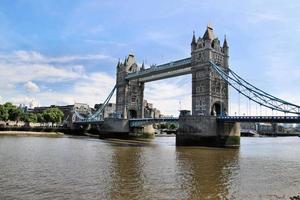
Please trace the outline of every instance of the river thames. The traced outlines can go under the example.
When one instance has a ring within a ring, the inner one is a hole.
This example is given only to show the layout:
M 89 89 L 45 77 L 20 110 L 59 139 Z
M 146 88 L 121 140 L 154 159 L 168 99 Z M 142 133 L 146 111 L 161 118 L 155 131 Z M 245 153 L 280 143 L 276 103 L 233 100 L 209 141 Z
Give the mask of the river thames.
M 44 138 L 40 137 L 16 137 L 6 136 L 0 138 L 0 199 L 18 199 L 23 200 L 52 199 L 122 199 L 126 200 L 139 199 L 254 199 L 286 199 L 300 193 L 300 137 L 254 138 L 241 138 L 241 149 L 227 149 L 184 147 L 175 147 L 175 137 L 159 137 L 149 142 L 114 140 L 102 140 L 83 137 Z

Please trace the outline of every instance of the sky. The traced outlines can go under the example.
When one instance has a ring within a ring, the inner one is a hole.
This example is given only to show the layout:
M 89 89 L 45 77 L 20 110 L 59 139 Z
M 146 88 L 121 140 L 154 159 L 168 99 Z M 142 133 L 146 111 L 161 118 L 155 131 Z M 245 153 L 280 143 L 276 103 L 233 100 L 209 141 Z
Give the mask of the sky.
M 226 34 L 230 50 L 230 67 L 242 77 L 262 89 L 276 96 L 296 104 L 300 104 L 300 22 L 300 2 L 296 0 L 285 1 L 267 0 L 263 1 L 259 0 L 242 1 L 238 0 L 213 0 L 209 1 L 189 0 L 153 0 L 149 1 L 131 0 L 31 0 L 0 0 L 0 104 L 9 101 L 15 104 L 24 104 L 28 105 L 32 102 L 39 106 L 72 104 L 76 102 L 87 103 L 92 107 L 106 98 L 115 83 L 116 65 L 119 59 L 123 60 L 129 53 L 133 53 L 136 57 L 138 63 L 144 62 L 148 65 L 158 64 L 189 57 L 193 29 L 197 37 L 202 36 L 208 23 L 212 25 L 215 33 L 222 42 Z M 145 98 L 166 115 L 178 115 L 178 109 L 191 109 L 191 75 L 147 83 L 145 87 Z M 230 107 L 234 113 L 237 109 L 236 100 L 233 93 Z M 114 96 L 111 102 L 115 102 Z

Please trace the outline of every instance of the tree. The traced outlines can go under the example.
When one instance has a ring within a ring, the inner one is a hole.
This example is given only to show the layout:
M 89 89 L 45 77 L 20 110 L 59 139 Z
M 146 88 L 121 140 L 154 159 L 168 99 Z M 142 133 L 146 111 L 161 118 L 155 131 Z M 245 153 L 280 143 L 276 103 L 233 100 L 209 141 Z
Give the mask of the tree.
M 12 121 L 16 121 L 18 123 L 19 120 L 22 120 L 23 116 L 24 118 L 24 113 L 22 109 L 16 107 L 16 106 L 9 102 L 6 102 L 3 106 L 4 108 L 8 114 L 8 119 Z
M 26 113 L 24 119 L 22 120 L 28 123 L 35 123 L 39 120 L 37 120 L 37 115 L 33 113 Z
M 3 121 L 7 121 L 9 117 L 8 111 L 4 105 L 0 105 L 0 120 Z
M 17 108 L 14 108 L 10 110 L 9 115 L 9 119 L 12 121 L 17 121 L 17 123 L 20 119 L 24 118 L 24 113 L 21 109 Z
M 43 113 L 43 117 L 46 122 L 51 122 L 53 126 L 54 123 L 58 123 L 62 122 L 64 116 L 63 112 L 58 108 L 54 107 L 53 108 L 49 108 L 44 111 Z
M 16 105 L 15 107 L 12 103 L 9 102 L 6 102 L 3 106 L 6 111 L 8 114 L 8 119 L 11 120 L 12 116 L 11 118 L 12 112 L 16 109 Z
M 173 122 L 171 125 L 170 123 L 169 129 L 172 129 L 173 130 L 177 128 L 177 127 Z
M 37 116 L 37 122 L 42 123 L 44 123 L 45 122 L 44 117 L 42 113 L 39 113 L 35 116 Z

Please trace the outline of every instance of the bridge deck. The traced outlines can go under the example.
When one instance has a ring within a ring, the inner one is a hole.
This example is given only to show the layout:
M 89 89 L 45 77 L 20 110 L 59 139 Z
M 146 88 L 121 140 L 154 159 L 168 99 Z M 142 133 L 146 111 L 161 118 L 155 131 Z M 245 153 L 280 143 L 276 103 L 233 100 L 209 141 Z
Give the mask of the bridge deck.
M 143 125 L 155 123 L 170 122 L 178 122 L 178 118 L 174 117 L 170 117 L 166 118 L 144 118 L 130 119 L 129 122 L 130 127 L 138 127 Z
M 300 117 L 298 116 L 221 116 L 217 118 L 218 121 L 227 122 L 253 122 L 278 123 L 300 123 Z
M 220 116 L 216 119 L 220 122 L 252 122 L 271 123 L 300 123 L 300 116 Z M 177 117 L 170 117 L 166 118 L 141 118 L 129 119 L 129 124 L 131 127 L 135 127 L 147 124 L 155 123 L 170 122 L 178 122 L 179 118 Z M 102 121 L 77 121 L 72 123 L 80 125 L 89 124 L 100 124 L 104 122 Z
M 191 73 L 191 58 L 184 58 L 186 59 L 179 60 L 172 62 L 152 67 L 142 71 L 138 71 L 127 75 L 126 78 L 128 80 L 138 79 L 143 82 L 147 82 L 172 77 L 183 75 Z
M 80 125 L 96 124 L 100 124 L 104 122 L 104 120 L 100 120 L 96 121 L 74 121 L 73 124 Z

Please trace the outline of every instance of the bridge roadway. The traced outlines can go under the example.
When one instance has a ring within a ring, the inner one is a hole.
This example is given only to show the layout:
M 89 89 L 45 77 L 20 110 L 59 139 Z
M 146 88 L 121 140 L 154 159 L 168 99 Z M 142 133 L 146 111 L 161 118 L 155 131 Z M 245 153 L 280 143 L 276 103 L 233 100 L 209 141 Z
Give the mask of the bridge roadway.
M 142 125 L 149 124 L 157 123 L 168 122 L 175 123 L 173 122 L 178 122 L 179 117 L 165 117 L 163 118 L 142 118 L 130 119 L 129 122 L 129 126 L 132 127 L 138 127 Z
M 224 122 L 253 122 L 270 123 L 300 123 L 300 116 L 220 116 L 216 119 L 219 121 Z
M 126 80 L 132 80 L 137 79 L 141 82 L 148 82 L 162 79 L 183 75 L 192 73 L 191 72 L 191 58 L 187 58 L 183 59 L 164 64 L 155 66 L 155 65 L 147 69 L 131 73 L 126 76 Z
M 221 122 L 251 122 L 272 123 L 300 123 L 300 116 L 221 116 L 217 117 L 217 120 Z M 132 127 L 137 127 L 148 124 L 154 123 L 158 123 L 167 122 L 174 123 L 178 122 L 179 118 L 177 117 L 167 117 L 163 118 L 139 118 L 129 119 L 129 126 Z M 88 124 L 99 124 L 103 123 L 103 119 L 102 121 L 80 121 L 72 122 L 75 124 L 81 125 Z
M 217 120 L 221 122 L 243 122 L 272 123 L 300 123 L 300 116 L 221 116 L 217 117 Z M 144 124 L 156 123 L 163 122 L 178 122 L 179 118 L 173 117 L 169 117 L 171 118 L 152 118 L 130 119 L 129 122 L 131 127 L 140 126 Z

